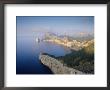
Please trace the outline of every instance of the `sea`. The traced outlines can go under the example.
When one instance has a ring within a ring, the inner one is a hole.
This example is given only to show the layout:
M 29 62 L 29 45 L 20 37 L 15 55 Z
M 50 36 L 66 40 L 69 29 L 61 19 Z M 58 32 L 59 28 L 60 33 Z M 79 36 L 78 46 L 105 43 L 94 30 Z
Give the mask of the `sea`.
M 69 53 L 71 53 L 71 50 L 69 48 L 62 46 L 61 45 L 50 42 L 43 42 L 45 41 L 36 42 L 36 38 L 23 38 L 23 37 L 21 38 L 17 37 L 16 46 L 16 74 L 53 74 L 53 73 L 47 66 L 43 65 L 39 59 L 39 54 L 43 52 L 43 53 L 47 53 L 51 55 L 53 55 L 57 57 L 59 56 L 63 56 Z

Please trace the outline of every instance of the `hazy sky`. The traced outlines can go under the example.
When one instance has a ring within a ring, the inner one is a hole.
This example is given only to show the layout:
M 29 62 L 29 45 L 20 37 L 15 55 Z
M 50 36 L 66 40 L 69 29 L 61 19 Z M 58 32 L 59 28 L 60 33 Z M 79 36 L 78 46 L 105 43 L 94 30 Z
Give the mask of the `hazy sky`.
M 94 31 L 94 16 L 18 16 L 16 17 L 17 31 L 17 36 L 35 36 L 39 33 L 51 32 L 55 33 L 59 35 L 67 34 L 68 35 L 73 35 L 77 34 L 81 32 L 88 33 L 93 33 Z

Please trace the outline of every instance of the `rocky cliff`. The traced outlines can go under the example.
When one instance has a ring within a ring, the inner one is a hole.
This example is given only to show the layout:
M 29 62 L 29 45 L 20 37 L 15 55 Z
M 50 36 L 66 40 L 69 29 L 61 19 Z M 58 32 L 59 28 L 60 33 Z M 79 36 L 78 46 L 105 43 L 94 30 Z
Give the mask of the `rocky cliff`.
M 78 70 L 71 68 L 70 68 L 66 66 L 56 59 L 48 55 L 42 54 L 41 55 L 40 53 L 39 58 L 43 64 L 50 68 L 54 74 L 84 74 L 84 73 Z

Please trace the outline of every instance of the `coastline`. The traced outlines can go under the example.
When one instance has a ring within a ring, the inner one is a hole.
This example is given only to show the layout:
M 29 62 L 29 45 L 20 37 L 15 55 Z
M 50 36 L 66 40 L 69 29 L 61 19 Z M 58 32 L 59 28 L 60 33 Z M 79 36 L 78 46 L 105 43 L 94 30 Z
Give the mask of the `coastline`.
M 67 46 L 67 45 L 60 43 L 50 40 L 43 40 L 44 42 L 48 42 L 57 44 L 62 46 L 63 47 L 68 48 L 72 51 L 77 51 L 81 49 L 82 48 L 72 48 Z
M 55 74 L 87 74 L 85 73 L 80 71 L 73 68 L 71 68 L 66 66 L 58 60 L 53 57 L 52 57 L 47 54 L 40 53 L 42 54 L 39 55 L 39 59 L 40 59 L 42 64 L 46 65 L 47 67 L 51 69 L 51 71 Z

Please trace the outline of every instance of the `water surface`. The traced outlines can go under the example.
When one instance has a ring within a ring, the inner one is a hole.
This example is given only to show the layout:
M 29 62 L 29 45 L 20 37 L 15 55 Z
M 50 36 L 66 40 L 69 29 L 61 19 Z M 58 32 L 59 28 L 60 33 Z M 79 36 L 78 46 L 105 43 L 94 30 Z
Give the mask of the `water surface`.
M 43 52 L 53 55 L 57 57 L 58 56 L 64 56 L 66 54 L 71 52 L 70 49 L 54 43 L 48 42 L 39 42 L 39 43 L 35 41 L 35 38 L 17 38 L 17 51 L 16 55 L 17 53 L 16 58 L 16 74 L 52 74 L 52 71 L 47 67 L 40 62 L 39 57 L 39 55 L 42 51 Z

